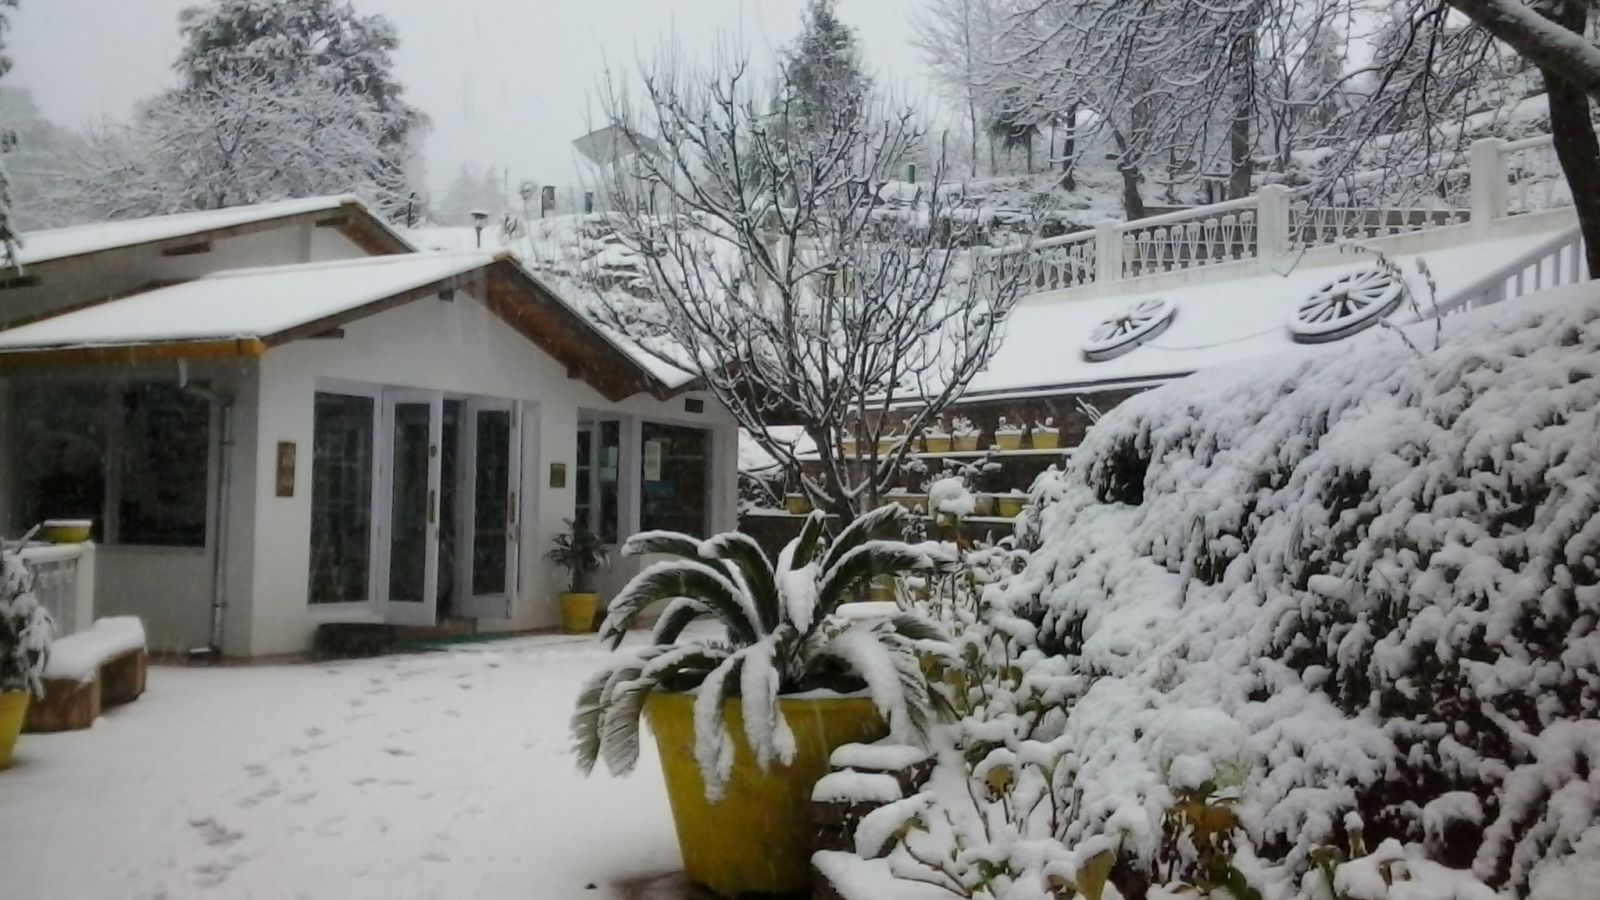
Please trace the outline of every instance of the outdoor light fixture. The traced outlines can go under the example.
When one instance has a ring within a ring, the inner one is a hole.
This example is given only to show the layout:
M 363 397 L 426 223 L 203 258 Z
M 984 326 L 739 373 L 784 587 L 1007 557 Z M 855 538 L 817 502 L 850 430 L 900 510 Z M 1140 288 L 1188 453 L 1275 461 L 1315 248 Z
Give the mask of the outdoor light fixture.
M 473 222 L 476 236 L 477 247 L 481 249 L 482 243 L 481 236 L 489 218 L 489 214 L 481 210 L 473 210 L 469 214 Z

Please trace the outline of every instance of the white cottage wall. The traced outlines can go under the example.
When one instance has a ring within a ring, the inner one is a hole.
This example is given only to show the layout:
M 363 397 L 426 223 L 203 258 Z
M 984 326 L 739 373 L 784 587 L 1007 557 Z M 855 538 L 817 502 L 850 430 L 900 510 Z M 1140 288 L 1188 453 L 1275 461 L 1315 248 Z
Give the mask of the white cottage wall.
M 565 368 L 492 314 L 464 288 L 450 301 L 426 298 L 345 326 L 343 338 L 306 340 L 271 350 L 261 361 L 260 404 L 254 439 L 256 459 L 273 460 L 278 442 L 294 443 L 297 478 L 293 497 L 275 497 L 273 466 L 256 467 L 253 494 L 257 497 L 251 551 L 255 559 L 247 630 L 250 655 L 304 651 L 317 624 L 329 621 L 378 621 L 382 611 L 371 603 L 313 607 L 309 604 L 310 474 L 315 391 L 342 381 L 508 398 L 524 403 L 520 575 L 510 618 L 479 621 L 482 630 L 516 630 L 551 626 L 559 619 L 555 597 L 564 580 L 544 556 L 575 507 L 573 480 L 579 410 L 634 415 L 713 430 L 711 523 L 714 529 L 731 529 L 736 525 L 736 430 L 733 419 L 708 399 L 705 414 L 686 413 L 684 397 L 661 402 L 642 394 L 613 404 L 582 381 L 567 377 Z M 569 474 L 564 488 L 550 487 L 550 465 L 564 463 Z

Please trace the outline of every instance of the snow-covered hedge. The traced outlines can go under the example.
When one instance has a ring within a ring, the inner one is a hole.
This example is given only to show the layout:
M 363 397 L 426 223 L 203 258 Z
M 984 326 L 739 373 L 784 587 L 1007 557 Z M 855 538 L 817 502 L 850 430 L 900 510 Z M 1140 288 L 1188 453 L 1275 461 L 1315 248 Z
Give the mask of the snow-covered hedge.
M 967 659 L 988 683 L 964 688 L 971 702 L 935 779 L 937 800 L 890 860 L 901 874 L 1017 898 L 1047 896 L 1116 855 L 1114 882 L 1136 895 L 1175 880 L 1218 886 L 1240 878 L 1263 897 L 1399 897 L 1407 873 L 1454 898 L 1489 895 L 1479 881 L 1508 896 L 1579 897 L 1600 879 L 1600 454 L 1600 289 L 1584 287 L 1446 320 L 1439 350 L 1430 334 L 1374 333 L 1314 357 L 1207 372 L 1129 400 L 1096 425 L 1065 470 L 1040 477 L 1019 535 L 1031 554 L 1023 571 L 990 590 Z M 1211 845 L 1227 847 L 1228 868 L 1215 868 Z

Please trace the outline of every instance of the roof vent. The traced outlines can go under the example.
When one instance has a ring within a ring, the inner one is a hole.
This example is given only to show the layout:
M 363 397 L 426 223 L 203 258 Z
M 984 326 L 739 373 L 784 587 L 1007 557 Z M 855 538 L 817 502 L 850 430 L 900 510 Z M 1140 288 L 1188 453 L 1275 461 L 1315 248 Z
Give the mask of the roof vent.
M 1133 304 L 1117 315 L 1102 322 L 1096 327 L 1082 347 L 1083 358 L 1091 362 L 1107 361 L 1127 353 L 1146 341 L 1159 335 L 1169 326 L 1177 308 L 1164 298 L 1152 297 Z
M 1371 268 L 1343 276 L 1324 285 L 1299 304 L 1290 320 L 1289 329 L 1295 341 L 1302 343 L 1320 343 L 1336 341 L 1353 335 L 1375 324 L 1394 310 L 1400 304 L 1403 285 L 1393 273 L 1381 268 Z

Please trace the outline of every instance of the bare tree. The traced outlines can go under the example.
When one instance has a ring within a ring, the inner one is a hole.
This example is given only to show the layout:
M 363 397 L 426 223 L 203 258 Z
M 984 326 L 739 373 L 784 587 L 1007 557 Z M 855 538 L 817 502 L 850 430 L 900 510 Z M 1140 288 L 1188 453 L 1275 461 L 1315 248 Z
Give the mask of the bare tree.
M 968 124 L 970 177 L 977 176 L 980 109 L 981 103 L 979 69 L 986 54 L 990 52 L 996 0 L 932 0 L 927 7 L 913 19 L 914 35 L 912 42 L 935 77 L 965 108 Z
M 873 506 L 901 473 L 911 442 L 881 443 L 896 435 L 916 435 L 954 401 L 992 356 L 1023 283 L 1020 254 L 998 256 L 980 248 L 978 217 L 963 214 L 961 193 L 946 183 L 942 154 L 932 170 L 932 183 L 909 203 L 891 203 L 887 191 L 904 156 L 924 137 L 911 113 L 869 102 L 865 114 L 808 120 L 802 135 L 794 81 L 784 71 L 775 87 L 754 85 L 743 55 L 729 52 L 705 70 L 685 69 L 669 58 L 645 67 L 638 102 L 612 81 L 603 90 L 606 116 L 637 150 L 618 170 L 610 225 L 644 263 L 646 289 L 635 295 L 599 279 L 601 318 L 669 361 L 690 368 L 766 452 L 794 473 L 802 470 L 793 444 L 768 432 L 776 424 L 801 425 L 817 450 L 799 481 L 815 506 L 846 517 Z
M 12 220 L 12 209 L 13 201 L 10 183 L 4 164 L 0 160 L 0 262 L 10 264 L 15 262 L 17 248 L 15 226 Z M 15 8 L 16 0 L 0 0 L 0 77 L 10 69 L 10 59 L 4 53 L 4 42 L 9 26 L 8 11 Z M 14 140 L 14 136 L 0 125 L 0 153 L 4 153 Z

